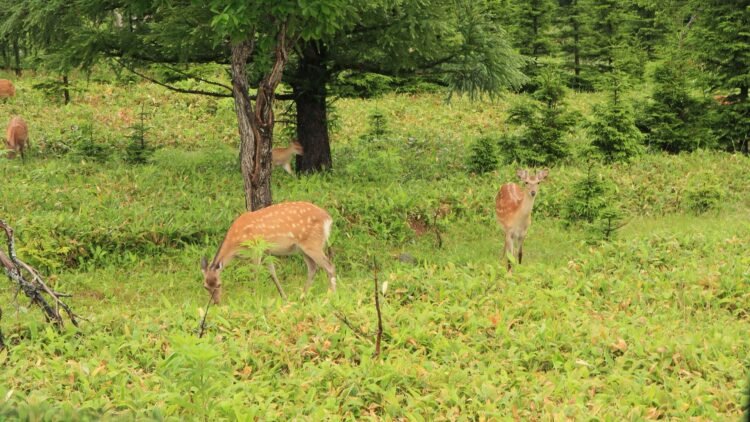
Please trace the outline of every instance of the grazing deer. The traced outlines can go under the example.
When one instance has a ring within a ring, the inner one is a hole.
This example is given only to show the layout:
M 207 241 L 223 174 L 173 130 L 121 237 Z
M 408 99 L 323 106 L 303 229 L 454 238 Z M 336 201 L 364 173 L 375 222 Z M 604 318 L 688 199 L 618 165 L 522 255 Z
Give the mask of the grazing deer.
M 531 222 L 531 214 L 535 199 L 538 192 L 539 183 L 547 177 L 548 170 L 539 171 L 536 175 L 530 177 L 528 171 L 519 169 L 516 174 L 525 184 L 525 189 L 514 183 L 503 184 L 496 197 L 495 209 L 498 222 L 502 225 L 505 233 L 504 256 L 507 261 L 507 271 L 512 272 L 511 262 L 508 258 L 508 254 L 514 257 L 520 265 L 523 254 L 523 243 L 529 226 Z
M 736 96 L 732 95 L 714 95 L 714 99 L 718 104 L 723 105 L 731 105 L 736 104 L 737 100 Z
M 307 265 L 308 275 L 304 290 L 305 294 L 311 286 L 318 267 L 323 267 L 329 278 L 329 286 L 332 291 L 336 291 L 336 279 L 334 266 L 324 252 L 324 248 L 329 237 L 333 220 L 326 211 L 308 202 L 290 202 L 277 204 L 256 211 L 243 213 L 233 222 L 212 262 L 209 265 L 204 256 L 201 261 L 201 268 L 204 275 L 204 286 L 209 292 L 214 303 L 219 303 L 221 299 L 221 289 L 220 272 L 243 247 L 244 242 L 260 240 L 269 243 L 268 255 L 285 256 L 300 251 Z M 277 278 L 273 263 L 269 263 L 269 269 L 273 280 L 282 298 L 287 298 Z
M 0 79 L 0 98 L 4 98 L 11 97 L 15 96 L 15 88 L 13 84 L 10 80 L 4 79 Z
M 15 158 L 16 152 L 20 151 L 21 156 L 25 161 L 25 151 L 28 147 L 28 128 L 26 123 L 20 116 L 15 116 L 10 119 L 6 134 L 7 149 L 11 151 L 8 154 L 8 158 Z
M 272 151 L 272 161 L 273 165 L 282 167 L 285 171 L 291 175 L 293 175 L 291 167 L 291 159 L 296 155 L 303 155 L 303 147 L 299 142 L 294 141 L 286 148 L 281 147 L 273 148 Z

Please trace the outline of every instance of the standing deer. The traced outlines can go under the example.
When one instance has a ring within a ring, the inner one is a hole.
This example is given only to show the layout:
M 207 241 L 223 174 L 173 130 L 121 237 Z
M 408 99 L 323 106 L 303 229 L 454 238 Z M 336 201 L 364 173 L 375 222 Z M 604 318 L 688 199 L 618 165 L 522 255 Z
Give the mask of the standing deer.
M 0 79 L 0 98 L 4 98 L 11 97 L 15 96 L 15 88 L 13 84 L 10 80 L 4 79 Z
M 324 252 L 324 248 L 329 237 L 333 220 L 326 211 L 308 202 L 289 202 L 277 204 L 255 211 L 242 214 L 232 223 L 216 255 L 209 265 L 204 256 L 201 261 L 201 268 L 204 275 L 204 286 L 209 292 L 214 303 L 218 304 L 221 299 L 221 289 L 220 272 L 243 247 L 244 242 L 260 240 L 269 243 L 268 255 L 285 256 L 300 251 L 307 265 L 308 275 L 304 290 L 306 294 L 312 284 L 319 265 L 328 273 L 330 290 L 336 291 L 336 279 L 334 266 Z M 282 298 L 286 296 L 278 280 L 272 261 L 269 268 L 273 281 Z
M 272 161 L 273 165 L 282 167 L 285 171 L 291 175 L 293 175 L 290 162 L 295 155 L 303 155 L 303 147 L 299 142 L 294 141 L 286 148 L 281 147 L 273 148 L 272 151 Z
M 25 161 L 25 153 L 24 153 L 28 146 L 28 127 L 25 121 L 20 116 L 15 116 L 10 119 L 6 134 L 7 149 L 11 151 L 8 154 L 8 158 L 15 158 L 16 152 L 20 151 L 21 156 Z
M 508 254 L 514 257 L 520 265 L 523 254 L 523 243 L 529 226 L 531 222 L 531 213 L 539 187 L 539 183 L 547 177 L 548 170 L 539 171 L 535 176 L 529 176 L 529 171 L 518 169 L 517 176 L 525 183 L 525 189 L 514 183 L 503 184 L 496 197 L 495 209 L 498 222 L 502 225 L 505 233 L 504 256 L 507 261 L 507 271 L 512 272 L 511 262 L 508 258 Z

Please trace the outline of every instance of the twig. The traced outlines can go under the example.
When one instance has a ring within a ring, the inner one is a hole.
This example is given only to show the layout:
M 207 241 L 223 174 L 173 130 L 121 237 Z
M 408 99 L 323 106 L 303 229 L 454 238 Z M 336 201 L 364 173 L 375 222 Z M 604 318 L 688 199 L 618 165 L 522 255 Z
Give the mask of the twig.
M 57 293 L 48 287 L 39 274 L 34 268 L 19 259 L 16 254 L 14 239 L 14 233 L 12 229 L 4 220 L 0 220 L 0 229 L 4 230 L 7 238 L 8 256 L 0 250 L 0 262 L 6 275 L 10 280 L 15 282 L 19 290 L 24 292 L 31 302 L 40 306 L 48 322 L 52 322 L 57 328 L 62 328 L 64 321 L 59 311 L 60 308 L 64 309 L 73 325 L 78 327 L 78 320 L 79 316 L 72 312 L 68 305 L 62 301 Z M 45 298 L 42 293 L 46 293 L 53 298 L 54 308 Z M 31 277 L 30 281 L 26 279 L 20 269 L 25 269 Z
M 4 337 L 1 328 L 0 329 L 0 350 L 4 349 L 5 348 Z M 2 308 L 0 308 L 0 321 L 2 318 Z
M 433 227 L 436 237 L 437 242 L 437 246 L 439 249 L 443 247 L 443 242 L 439 226 L 438 227 L 437 220 L 441 210 L 439 204 L 435 211 L 433 218 Z
M 343 323 L 349 328 L 350 328 L 355 335 L 359 338 L 367 341 L 371 341 L 367 333 L 362 332 L 362 331 L 351 323 L 345 315 L 344 313 L 334 307 L 335 312 L 334 315 Z
M 205 326 L 208 313 L 208 311 L 213 301 L 215 288 L 213 288 L 209 297 L 209 300 L 206 307 L 199 329 L 199 338 L 202 338 L 204 334 L 205 330 Z
M 377 260 L 373 258 L 374 287 L 375 304 L 378 320 L 378 329 L 376 337 L 375 350 L 374 357 L 379 357 L 381 352 L 381 341 L 383 333 L 382 318 L 379 300 L 379 292 L 378 273 Z
M 148 81 L 168 89 L 179 93 L 203 95 L 224 98 L 231 98 L 233 94 L 228 94 L 217 92 L 199 90 L 185 89 L 179 88 L 162 82 L 156 79 L 150 77 L 136 70 L 131 66 L 129 66 L 119 59 L 114 57 L 115 62 L 132 73 Z

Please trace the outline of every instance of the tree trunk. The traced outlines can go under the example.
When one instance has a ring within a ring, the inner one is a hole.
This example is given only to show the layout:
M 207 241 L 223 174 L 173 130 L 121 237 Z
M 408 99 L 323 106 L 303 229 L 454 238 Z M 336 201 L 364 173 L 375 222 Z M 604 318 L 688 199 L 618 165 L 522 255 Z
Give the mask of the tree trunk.
M 13 49 L 15 60 L 15 72 L 16 76 L 20 77 L 22 73 L 21 71 L 20 56 L 20 49 L 18 41 L 18 40 L 17 36 L 13 41 Z
M 271 155 L 274 120 L 273 104 L 276 90 L 281 80 L 284 68 L 288 60 L 288 52 L 286 36 L 287 24 L 283 23 L 280 28 L 275 49 L 275 61 L 273 67 L 263 78 L 258 86 L 254 111 L 249 94 L 246 70 L 247 61 L 253 50 L 254 44 L 247 40 L 235 44 L 232 48 L 231 73 L 233 94 L 241 142 L 240 151 L 240 161 L 245 190 L 246 208 L 251 211 L 260 209 L 272 204 L 271 181 L 272 160 Z
M 70 100 L 69 83 L 68 75 L 64 74 L 62 78 L 63 82 L 63 87 L 64 103 L 65 105 L 69 104 Z
M 235 111 L 237 116 L 240 139 L 240 162 L 244 185 L 246 208 L 249 212 L 256 209 L 253 205 L 254 187 L 252 176 L 255 165 L 256 146 L 257 140 L 255 130 L 254 116 L 251 100 L 249 96 L 249 89 L 246 72 L 246 64 L 254 46 L 250 41 L 245 41 L 232 47 L 231 68 L 233 97 L 235 104 Z
M 299 173 L 311 173 L 324 171 L 332 169 L 332 162 L 328 129 L 326 100 L 327 96 L 326 86 L 330 76 L 324 63 L 326 51 L 311 42 L 305 44 L 297 73 L 291 82 L 295 100 L 296 108 L 297 138 L 304 150 L 304 154 L 296 158 L 296 168 Z

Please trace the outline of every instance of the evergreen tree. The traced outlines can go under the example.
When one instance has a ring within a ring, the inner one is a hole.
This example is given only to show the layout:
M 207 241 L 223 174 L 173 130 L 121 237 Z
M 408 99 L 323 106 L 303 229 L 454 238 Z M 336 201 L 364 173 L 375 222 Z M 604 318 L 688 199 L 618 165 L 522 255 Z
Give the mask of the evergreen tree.
M 642 151 L 642 135 L 636 126 L 633 112 L 631 108 L 622 97 L 623 85 L 623 75 L 619 72 L 615 72 L 608 77 L 610 88 L 610 100 L 602 106 L 594 107 L 594 118 L 587 126 L 591 134 L 592 144 L 607 162 L 622 161 L 626 160 Z
M 551 69 L 545 69 L 536 79 L 535 83 L 539 87 L 533 95 L 534 101 L 513 107 L 509 112 L 509 123 L 517 125 L 520 129 L 519 133 L 506 136 L 501 141 L 507 161 L 531 165 L 551 165 L 563 159 L 569 155 L 569 146 L 564 138 L 569 132 L 575 121 L 574 115 L 565 109 L 564 99 L 566 92 L 563 81 L 558 71 Z
M 573 72 L 573 76 L 570 79 L 569 86 L 574 89 L 581 90 L 591 90 L 593 86 L 592 82 L 586 79 L 583 74 L 582 51 L 582 42 L 588 35 L 588 27 L 584 22 L 584 9 L 580 0 L 561 0 L 558 12 L 558 24 L 560 31 L 561 48 L 565 55 L 565 67 Z
M 340 85 L 332 82 L 374 74 L 397 78 L 418 75 L 420 79 L 445 86 L 450 90 L 467 93 L 473 98 L 484 93 L 494 94 L 509 87 L 518 87 L 525 79 L 521 69 L 524 61 L 513 49 L 500 25 L 507 13 L 502 4 L 487 0 L 407 0 L 396 2 L 381 0 L 368 2 L 352 1 L 351 19 L 331 36 L 304 43 L 291 52 L 295 55 L 284 78 L 292 88 L 292 98 L 295 102 L 297 138 L 305 150 L 305 154 L 296 158 L 298 171 L 311 172 L 328 169 L 332 166 L 329 146 L 327 106 L 329 99 L 341 93 Z
M 678 58 L 674 58 L 664 62 L 655 69 L 653 93 L 639 120 L 639 125 L 644 133 L 647 145 L 672 153 L 694 150 L 698 148 L 710 146 L 711 138 L 705 111 L 711 107 L 691 94 L 691 86 L 687 77 L 689 71 L 687 62 Z
M 699 59 L 704 65 L 710 87 L 722 94 L 727 94 L 726 104 L 717 108 L 714 120 L 715 132 L 721 145 L 728 150 L 748 152 L 750 141 L 750 102 L 748 98 L 748 91 L 750 87 L 750 16 L 750 0 L 695 0 L 695 28 L 690 39 Z

